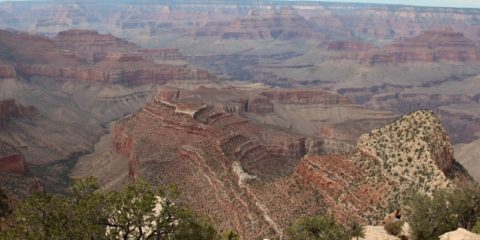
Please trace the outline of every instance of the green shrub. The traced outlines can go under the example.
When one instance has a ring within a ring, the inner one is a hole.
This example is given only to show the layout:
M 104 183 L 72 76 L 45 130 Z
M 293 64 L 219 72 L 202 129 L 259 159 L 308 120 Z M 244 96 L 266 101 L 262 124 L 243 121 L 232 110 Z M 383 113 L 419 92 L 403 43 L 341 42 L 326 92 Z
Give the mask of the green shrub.
M 398 221 L 395 221 L 387 224 L 383 226 L 385 227 L 384 228 L 390 235 L 397 236 L 401 233 L 402 229 L 402 225 L 403 226 L 405 222 L 402 220 Z
M 454 190 L 437 190 L 430 196 L 416 193 L 406 199 L 405 217 L 411 228 L 415 239 L 422 240 L 437 240 L 439 236 L 447 232 L 455 230 L 459 227 L 470 229 L 474 226 L 477 218 L 477 213 L 479 209 L 480 199 L 477 191 L 464 189 L 458 189 Z

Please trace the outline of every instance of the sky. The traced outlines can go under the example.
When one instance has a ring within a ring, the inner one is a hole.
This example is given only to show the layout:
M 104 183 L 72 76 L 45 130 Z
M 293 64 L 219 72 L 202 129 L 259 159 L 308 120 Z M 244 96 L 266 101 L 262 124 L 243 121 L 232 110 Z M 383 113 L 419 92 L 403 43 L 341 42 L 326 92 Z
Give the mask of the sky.
M 480 0 L 331 0 L 333 2 L 353 2 L 370 3 L 393 4 L 415 5 L 418 6 L 431 6 L 448 7 L 471 8 L 480 8 Z M 330 1 L 330 0 L 323 0 L 326 1 Z
M 392 4 L 414 5 L 417 6 L 430 6 L 447 7 L 470 8 L 480 8 L 480 0 L 321 0 L 319 1 L 333 2 L 348 2 L 369 3 Z M 0 2 L 9 1 L 24 1 L 22 0 L 0 0 Z M 317 1 L 319 0 L 309 0 L 312 1 Z M 293 1 L 298 1 L 296 0 L 290 0 Z

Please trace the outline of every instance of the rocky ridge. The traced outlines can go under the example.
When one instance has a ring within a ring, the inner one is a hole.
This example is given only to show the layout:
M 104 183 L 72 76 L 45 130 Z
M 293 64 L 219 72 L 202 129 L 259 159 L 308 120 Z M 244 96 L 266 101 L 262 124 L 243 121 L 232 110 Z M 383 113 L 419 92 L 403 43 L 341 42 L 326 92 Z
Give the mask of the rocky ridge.
M 294 218 L 310 214 L 332 214 L 341 224 L 346 224 L 353 217 L 369 224 L 378 224 L 400 199 L 402 194 L 413 188 L 418 191 L 429 192 L 435 189 L 455 186 L 451 178 L 453 159 L 452 148 L 438 120 L 430 111 L 415 112 L 360 138 L 356 148 L 349 155 L 324 155 L 338 152 L 325 139 L 293 133 L 287 128 L 274 127 L 249 120 L 254 115 L 269 115 L 264 110 L 271 106 L 275 109 L 283 104 L 298 104 L 318 103 L 333 104 L 348 104 L 348 100 L 329 92 L 306 90 L 274 90 L 258 89 L 253 91 L 232 88 L 216 89 L 202 87 L 196 90 L 165 88 L 159 92 L 156 98 L 139 112 L 116 123 L 112 129 L 111 146 L 84 159 L 75 171 L 76 178 L 90 174 L 86 167 L 101 164 L 94 174 L 111 189 L 132 177 L 143 176 L 160 184 L 175 183 L 185 195 L 181 197 L 182 202 L 191 206 L 195 211 L 211 215 L 220 230 L 231 225 L 245 238 L 282 236 L 283 230 Z M 121 166 L 107 176 L 101 172 L 111 171 L 113 165 Z M 261 106 L 250 108 L 253 102 L 261 102 Z M 256 226 L 245 224 L 253 221 L 257 222 Z M 395 145 L 404 142 L 403 147 Z M 344 154 L 351 149 L 345 148 Z M 412 147 L 412 152 L 406 146 Z
M 375 130 L 368 134 L 363 135 L 359 140 L 356 149 L 352 154 L 345 156 L 315 156 L 305 157 L 300 163 L 296 172 L 304 181 L 313 183 L 323 191 L 325 203 L 333 216 L 339 221 L 346 223 L 353 216 L 370 224 L 378 224 L 383 218 L 385 213 L 392 210 L 392 206 L 400 203 L 403 195 L 409 191 L 428 193 L 441 188 L 450 188 L 455 186 L 453 163 L 453 148 L 438 119 L 432 112 L 422 110 L 406 115 L 380 129 Z

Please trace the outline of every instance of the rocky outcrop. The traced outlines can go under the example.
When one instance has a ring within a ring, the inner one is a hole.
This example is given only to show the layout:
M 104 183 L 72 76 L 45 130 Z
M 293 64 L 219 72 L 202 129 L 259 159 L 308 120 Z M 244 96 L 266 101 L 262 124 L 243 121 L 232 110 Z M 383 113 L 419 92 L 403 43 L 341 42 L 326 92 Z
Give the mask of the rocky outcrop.
M 0 172 L 4 172 L 18 174 L 24 174 L 27 172 L 27 168 L 25 160 L 23 155 L 17 148 L 10 144 L 5 142 L 0 142 Z
M 154 100 L 137 113 L 117 122 L 113 131 L 111 161 L 122 161 L 123 171 L 112 175 L 125 177 L 114 182 L 126 181 L 126 177 L 142 176 L 161 184 L 175 183 L 183 193 L 180 200 L 189 204 L 196 212 L 207 213 L 213 218 L 217 228 L 234 227 L 244 239 L 281 236 L 284 228 L 298 217 L 317 213 L 330 214 L 345 226 L 353 217 L 367 224 L 377 224 L 381 222 L 392 204 L 397 204 L 408 187 L 423 192 L 431 192 L 434 188 L 453 187 L 454 183 L 450 179 L 453 161 L 450 145 L 436 117 L 428 111 L 413 113 L 363 137 L 349 155 L 318 155 L 345 153 L 337 150 L 345 147 L 332 140 L 292 133 L 288 128 L 272 127 L 260 121 L 249 120 L 254 115 L 264 119 L 274 116 L 263 108 L 250 108 L 252 103 L 258 101 L 257 106 L 272 106 L 281 108 L 289 104 L 299 107 L 312 103 L 341 106 L 346 100 L 330 92 L 300 89 L 295 90 L 265 89 L 260 88 L 244 89 L 231 88 L 219 89 L 201 87 L 195 90 L 161 89 Z M 244 224 L 255 220 L 256 225 Z M 422 153 L 414 149 L 423 147 Z
M 480 235 L 470 232 L 468 230 L 461 228 L 458 229 L 454 231 L 448 232 L 440 236 L 440 240 L 480 240 Z
M 139 112 L 117 123 L 113 131 L 113 151 L 129 160 L 129 177 L 144 176 L 162 181 L 176 184 L 183 193 L 182 200 L 187 201 L 195 211 L 206 213 L 216 219 L 217 227 L 233 226 L 244 238 L 249 239 L 261 236 L 280 236 L 283 227 L 290 223 L 289 214 L 297 215 L 304 213 L 318 211 L 321 205 L 314 204 L 316 196 L 315 190 L 307 186 L 298 185 L 294 179 L 287 180 L 302 157 L 308 152 L 313 154 L 324 150 L 322 140 L 291 133 L 285 130 L 257 125 L 233 112 L 225 112 L 225 106 L 230 106 L 227 100 L 223 105 L 219 102 L 230 98 L 234 104 L 238 99 L 244 99 L 250 92 L 236 89 L 220 90 L 201 88 L 195 91 L 176 90 L 167 88 L 160 92 L 153 102 L 148 104 Z M 263 194 L 267 189 L 306 189 L 303 194 L 287 194 L 294 203 L 274 200 L 280 192 Z M 246 223 L 253 220 L 259 223 L 254 226 Z M 275 187 L 268 187 L 263 184 L 275 183 Z M 277 209 L 283 209 L 277 214 Z
M 405 192 L 411 190 L 426 193 L 430 193 L 436 189 L 454 187 L 453 180 L 448 176 L 453 176 L 453 149 L 437 117 L 431 111 L 418 111 L 402 117 L 388 125 L 364 135 L 359 139 L 356 149 L 350 156 L 309 156 L 304 158 L 297 168 L 296 173 L 304 181 L 315 184 L 321 191 L 324 197 L 324 201 L 331 213 L 339 222 L 346 223 L 353 216 L 369 224 L 377 224 L 382 221 L 391 204 L 398 204 Z
M 52 39 L 58 47 L 62 49 L 68 50 L 74 53 L 76 57 L 89 63 L 95 63 L 103 59 L 107 53 L 114 51 L 120 51 L 124 52 L 133 51 L 140 48 L 139 46 L 117 38 L 110 34 L 100 34 L 94 30 L 87 30 L 74 29 L 70 30 L 59 32 L 57 36 Z
M 9 100 L 4 100 L 0 101 L 0 128 L 5 127 L 8 123 L 10 121 L 14 118 L 30 115 L 36 112 L 35 108 L 33 106 L 25 107 L 21 105 L 17 105 L 15 101 L 11 99 Z
M 453 167 L 454 160 L 453 153 L 453 148 L 438 118 L 431 111 L 416 111 L 399 119 L 383 128 L 375 130 L 368 135 L 363 135 L 358 141 L 357 148 L 361 156 L 370 156 L 374 161 L 379 161 L 389 174 L 407 176 L 414 179 L 417 179 L 422 191 L 431 191 L 436 188 L 445 187 L 450 184 L 445 175 L 449 174 Z M 423 171 L 416 171 L 412 168 L 421 169 Z M 431 181 L 425 181 L 426 176 Z
M 263 96 L 258 96 L 252 98 L 248 100 L 246 107 L 246 111 L 255 113 L 260 114 L 272 113 L 274 110 L 274 106 L 270 98 Z
M 363 238 L 361 237 L 357 239 L 361 240 L 399 240 L 402 238 L 388 234 L 386 230 L 385 230 L 383 226 L 365 226 L 365 230 L 364 232 L 365 236 Z M 356 238 L 351 238 L 354 239 Z

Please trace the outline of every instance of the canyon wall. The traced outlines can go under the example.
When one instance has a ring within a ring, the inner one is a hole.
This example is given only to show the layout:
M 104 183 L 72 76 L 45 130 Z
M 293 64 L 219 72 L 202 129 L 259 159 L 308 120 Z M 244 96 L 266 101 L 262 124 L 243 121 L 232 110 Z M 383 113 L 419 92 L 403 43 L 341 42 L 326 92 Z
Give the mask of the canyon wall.
M 27 172 L 27 168 L 25 160 L 23 155 L 17 148 L 10 144 L 5 142 L 0 142 L 0 172 L 3 172 L 17 174 L 24 174 Z

